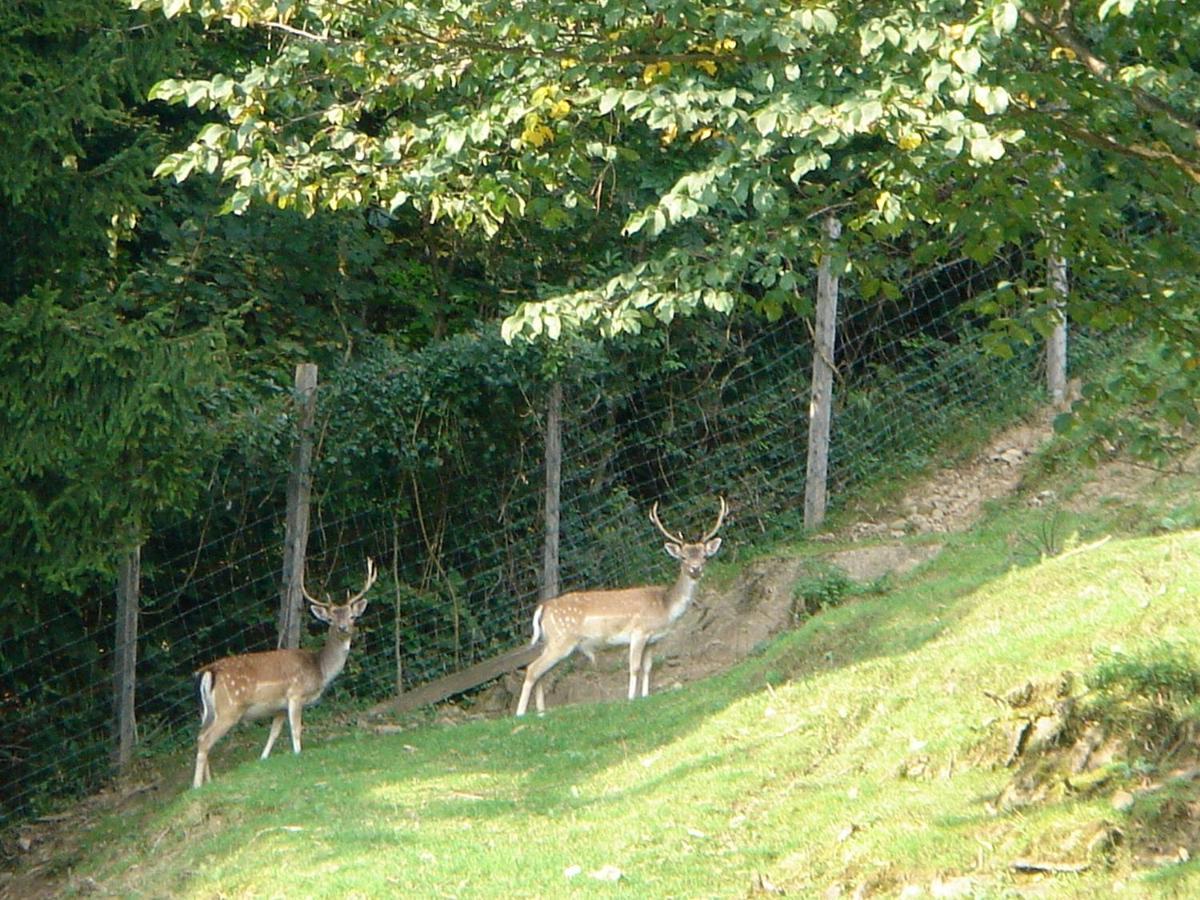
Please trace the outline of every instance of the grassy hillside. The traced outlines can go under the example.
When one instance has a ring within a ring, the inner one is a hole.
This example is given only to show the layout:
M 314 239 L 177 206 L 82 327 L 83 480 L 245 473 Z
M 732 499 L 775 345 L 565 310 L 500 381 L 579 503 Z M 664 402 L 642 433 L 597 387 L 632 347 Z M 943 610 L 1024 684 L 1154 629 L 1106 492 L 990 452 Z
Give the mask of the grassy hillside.
M 98 896 L 195 897 L 565 896 L 730 897 L 780 890 L 794 896 L 1171 896 L 1200 892 L 1200 832 L 1191 813 L 1200 803 L 1200 761 L 1193 729 L 1200 671 L 1196 608 L 1200 593 L 1200 532 L 1172 529 L 1197 520 L 1194 479 L 1152 480 L 1122 497 L 1060 481 L 1054 508 L 1027 502 L 1049 480 L 998 506 L 973 531 L 951 537 L 938 557 L 882 592 L 864 593 L 819 613 L 729 673 L 642 701 L 561 708 L 544 717 L 421 725 L 392 734 L 317 727 L 307 734 L 305 753 L 255 760 L 265 728 L 243 728 L 213 753 L 214 785 L 186 791 L 191 759 L 181 751 L 172 785 L 91 818 L 74 854 L 59 861 L 57 890 Z

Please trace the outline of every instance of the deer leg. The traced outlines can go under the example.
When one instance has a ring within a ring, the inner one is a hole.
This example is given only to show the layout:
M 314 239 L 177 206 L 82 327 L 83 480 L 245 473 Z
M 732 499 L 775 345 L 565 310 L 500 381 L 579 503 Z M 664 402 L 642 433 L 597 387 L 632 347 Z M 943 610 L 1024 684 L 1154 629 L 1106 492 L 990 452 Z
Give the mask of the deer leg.
M 643 666 L 644 655 L 646 650 L 646 637 L 641 634 L 635 633 L 631 635 L 630 646 L 629 667 L 630 673 L 628 699 L 633 700 L 636 696 L 636 692 L 639 673 Z
M 267 742 L 259 758 L 264 760 L 269 756 L 270 752 L 280 733 L 284 722 L 285 714 L 281 712 L 273 718 Z
M 207 754 L 198 749 L 194 772 L 193 784 L 193 788 L 198 788 L 205 784 L 207 771 Z
M 299 697 L 289 697 L 287 715 L 294 754 L 299 754 L 301 750 L 302 710 L 304 705 Z
M 224 720 L 220 718 L 214 718 L 209 725 L 201 730 L 198 741 L 196 762 L 192 787 L 197 788 L 212 780 L 208 760 L 209 753 L 212 748 L 236 723 L 236 719 Z
M 574 644 L 563 646 L 548 642 L 541 655 L 527 667 L 521 693 L 516 712 L 516 716 L 523 716 L 527 709 L 531 693 L 537 688 L 536 695 L 538 713 L 544 713 L 544 694 L 540 681 L 544 674 L 572 653 L 575 648 Z
M 648 644 L 643 651 L 641 670 L 642 676 L 642 697 L 647 697 L 649 693 L 650 676 L 653 660 L 653 651 L 652 646 Z

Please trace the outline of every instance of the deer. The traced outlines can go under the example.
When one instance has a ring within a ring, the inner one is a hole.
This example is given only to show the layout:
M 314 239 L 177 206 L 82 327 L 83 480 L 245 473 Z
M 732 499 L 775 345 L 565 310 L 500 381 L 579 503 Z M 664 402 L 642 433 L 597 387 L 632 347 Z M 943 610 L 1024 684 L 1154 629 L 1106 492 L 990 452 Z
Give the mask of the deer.
M 532 647 L 544 638 L 545 644 L 541 654 L 527 667 L 516 712 L 519 717 L 526 713 L 531 694 L 535 693 L 537 710 L 540 716 L 545 710 L 542 679 L 551 669 L 578 649 L 594 662 L 596 648 L 629 645 L 629 676 L 628 699 L 635 699 L 640 676 L 642 697 L 648 696 L 654 644 L 660 641 L 689 607 L 693 599 L 707 560 L 718 551 L 722 540 L 716 536 L 728 511 L 725 499 L 720 496 L 720 510 L 714 525 L 696 541 L 688 542 L 681 533 L 671 533 L 658 517 L 658 502 L 654 503 L 649 514 L 650 520 L 667 539 L 664 548 L 668 555 L 680 562 L 679 575 L 672 585 L 567 592 L 540 604 L 534 611 Z
M 365 610 L 368 602 L 365 596 L 376 581 L 377 573 L 373 560 L 368 557 L 366 582 L 359 592 L 340 605 L 315 599 L 300 585 L 315 618 L 329 625 L 325 643 L 320 650 L 286 648 L 224 657 L 203 667 L 195 673 L 201 706 L 201 725 L 198 740 L 193 787 L 198 788 L 212 780 L 208 757 L 213 746 L 238 722 L 274 716 L 267 741 L 259 759 L 266 760 L 281 731 L 285 717 L 288 721 L 294 754 L 301 753 L 302 709 L 318 701 L 325 689 L 343 670 L 358 620 Z

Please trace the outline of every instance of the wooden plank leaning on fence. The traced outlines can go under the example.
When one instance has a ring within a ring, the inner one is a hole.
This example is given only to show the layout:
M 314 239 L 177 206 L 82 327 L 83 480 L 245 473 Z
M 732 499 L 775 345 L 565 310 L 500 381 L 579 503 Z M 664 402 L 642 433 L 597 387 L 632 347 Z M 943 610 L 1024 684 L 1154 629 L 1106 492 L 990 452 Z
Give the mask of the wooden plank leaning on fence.
M 368 708 L 365 715 L 372 716 L 409 712 L 424 706 L 439 702 L 457 694 L 470 690 L 511 671 L 527 665 L 539 655 L 541 648 L 526 644 L 478 663 L 464 670 L 447 675 Z

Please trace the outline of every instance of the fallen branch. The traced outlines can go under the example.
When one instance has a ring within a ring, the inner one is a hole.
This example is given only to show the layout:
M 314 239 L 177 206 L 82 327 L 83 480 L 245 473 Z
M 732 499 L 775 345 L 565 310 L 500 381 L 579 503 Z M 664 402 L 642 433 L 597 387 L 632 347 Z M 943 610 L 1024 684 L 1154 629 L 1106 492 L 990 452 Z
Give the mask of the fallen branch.
M 1057 558 L 1064 559 L 1070 556 L 1090 551 L 1104 545 L 1111 540 L 1111 535 L 1107 535 L 1102 538 L 1088 544 L 1073 548 L 1060 554 Z
M 1026 873 L 1073 874 L 1082 872 L 1090 868 L 1091 863 L 1062 863 L 1042 862 L 1031 860 L 1015 860 L 1009 865 L 1013 870 Z

